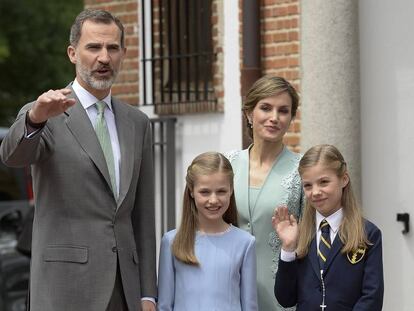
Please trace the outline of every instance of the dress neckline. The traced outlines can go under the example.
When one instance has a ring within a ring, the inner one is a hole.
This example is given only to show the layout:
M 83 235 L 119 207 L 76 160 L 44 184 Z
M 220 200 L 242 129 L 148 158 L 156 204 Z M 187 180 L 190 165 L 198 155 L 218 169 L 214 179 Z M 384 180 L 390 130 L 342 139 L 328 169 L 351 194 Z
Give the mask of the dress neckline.
M 196 231 L 197 235 L 204 236 L 221 236 L 231 231 L 233 227 L 233 225 L 231 224 L 229 224 L 228 228 L 223 231 L 220 232 L 210 233 L 203 232 L 199 230 Z

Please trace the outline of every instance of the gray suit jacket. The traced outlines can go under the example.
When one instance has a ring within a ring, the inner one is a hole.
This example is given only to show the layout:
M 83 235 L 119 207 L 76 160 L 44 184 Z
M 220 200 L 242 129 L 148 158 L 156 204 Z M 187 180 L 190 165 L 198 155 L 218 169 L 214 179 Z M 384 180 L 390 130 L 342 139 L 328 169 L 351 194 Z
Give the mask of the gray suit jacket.
M 129 310 L 140 310 L 140 296 L 156 297 L 155 249 L 152 138 L 149 120 L 141 111 L 112 99 L 121 152 L 120 185 L 119 200 L 115 200 L 112 192 L 109 174 L 99 142 L 86 112 L 77 98 L 77 103 L 63 114 L 50 119 L 41 132 L 29 139 L 25 137 L 25 113 L 31 107 L 32 103 L 23 107 L 0 148 L 1 158 L 6 165 L 17 166 L 32 165 L 33 182 L 35 197 L 35 211 L 33 231 L 30 295 L 30 311 L 104 311 L 112 294 L 118 263 L 120 268 L 124 290 Z

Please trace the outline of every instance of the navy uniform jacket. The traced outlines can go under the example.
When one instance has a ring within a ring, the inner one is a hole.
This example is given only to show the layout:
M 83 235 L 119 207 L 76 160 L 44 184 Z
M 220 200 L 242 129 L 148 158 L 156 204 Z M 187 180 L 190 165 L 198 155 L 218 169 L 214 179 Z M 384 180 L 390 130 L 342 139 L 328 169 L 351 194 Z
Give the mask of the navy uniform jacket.
M 384 285 L 383 276 L 382 250 L 381 231 L 372 223 L 365 220 L 365 227 L 368 239 L 371 243 L 362 255 L 362 251 L 355 255 L 351 254 L 344 254 L 340 252 L 343 245 L 338 235 L 336 236 L 325 265 L 324 280 L 326 292 L 325 301 L 326 311 L 343 311 L 347 310 L 362 311 L 376 311 L 382 309 Z M 311 243 L 308 255 L 304 258 L 289 262 L 279 261 L 279 266 L 276 276 L 274 291 L 277 299 L 283 307 L 290 307 L 297 304 L 297 311 L 306 311 L 321 310 L 322 295 L 320 271 L 317 255 L 317 245 L 314 237 Z

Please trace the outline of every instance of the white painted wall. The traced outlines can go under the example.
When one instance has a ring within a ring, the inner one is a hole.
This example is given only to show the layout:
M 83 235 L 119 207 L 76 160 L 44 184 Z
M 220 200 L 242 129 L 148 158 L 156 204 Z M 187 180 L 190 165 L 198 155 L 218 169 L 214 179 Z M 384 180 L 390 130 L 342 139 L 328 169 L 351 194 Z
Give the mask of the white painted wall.
M 385 278 L 385 297 L 383 310 L 414 311 L 414 252 L 413 227 L 411 218 L 411 231 L 407 236 L 401 233 L 403 226 L 396 221 L 396 213 L 407 212 L 414 218 L 414 167 L 413 163 L 414 149 L 414 44 L 413 36 L 414 22 L 412 15 L 414 11 L 414 2 L 410 0 L 364 0 L 359 3 L 361 82 L 361 121 L 362 143 L 362 182 L 363 204 L 365 214 L 379 226 L 383 233 L 383 243 Z
M 239 13 L 238 0 L 228 0 L 223 1 L 224 19 L 224 46 L 223 50 L 224 56 L 224 113 L 212 113 L 182 116 L 178 116 L 177 133 L 177 212 L 177 221 L 179 222 L 181 212 L 182 196 L 184 189 L 184 185 L 186 170 L 194 157 L 203 152 L 208 151 L 216 151 L 223 152 L 241 148 L 242 144 L 241 111 L 240 62 L 239 29 Z
M 208 113 L 177 116 L 176 137 L 176 186 L 177 208 L 176 212 L 177 225 L 179 224 L 181 213 L 182 196 L 184 191 L 186 170 L 194 157 L 203 152 L 210 151 L 216 151 L 223 152 L 238 149 L 242 147 L 241 108 L 242 99 L 241 96 L 240 73 L 239 17 L 238 0 L 227 0 L 222 2 L 223 8 L 222 15 L 224 19 L 223 36 L 224 74 L 224 113 Z M 153 107 L 141 107 L 141 110 L 145 112 L 149 117 L 156 117 L 153 113 Z M 146 29 L 147 29 L 147 38 L 150 37 L 150 27 L 148 18 Z M 140 84 L 141 96 L 143 87 L 142 80 Z M 156 213 L 157 222 L 159 222 L 159 212 Z M 146 74 L 151 74 L 148 70 Z

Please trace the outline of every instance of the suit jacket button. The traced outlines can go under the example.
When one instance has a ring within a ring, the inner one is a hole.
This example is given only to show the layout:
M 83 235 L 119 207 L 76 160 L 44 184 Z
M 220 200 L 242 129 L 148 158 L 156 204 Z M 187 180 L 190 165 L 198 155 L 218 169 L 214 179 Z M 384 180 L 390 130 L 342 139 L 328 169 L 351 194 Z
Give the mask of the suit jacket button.
M 112 249 L 112 252 L 116 253 L 117 251 L 117 247 L 114 246 Z

